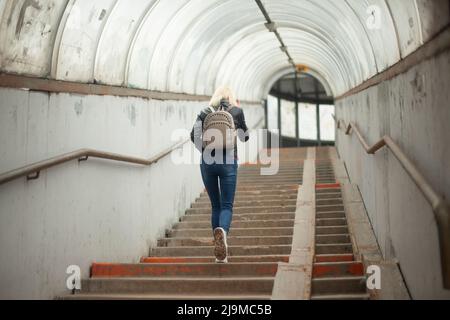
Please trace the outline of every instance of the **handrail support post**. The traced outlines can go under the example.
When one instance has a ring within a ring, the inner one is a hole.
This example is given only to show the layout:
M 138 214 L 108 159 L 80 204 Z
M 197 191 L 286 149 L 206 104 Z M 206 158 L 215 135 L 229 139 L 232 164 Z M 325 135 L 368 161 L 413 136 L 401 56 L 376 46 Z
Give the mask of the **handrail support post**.
M 30 181 L 39 179 L 40 175 L 40 171 L 38 171 L 33 174 L 28 175 L 27 177 L 27 181 Z
M 450 290 L 450 215 L 449 213 L 450 211 L 446 203 L 442 200 L 438 206 L 434 211 L 438 225 L 440 244 L 441 257 L 442 275 L 445 289 Z
M 86 162 L 89 158 L 89 157 L 87 154 L 86 156 L 79 158 L 78 161 L 79 163 L 84 162 Z

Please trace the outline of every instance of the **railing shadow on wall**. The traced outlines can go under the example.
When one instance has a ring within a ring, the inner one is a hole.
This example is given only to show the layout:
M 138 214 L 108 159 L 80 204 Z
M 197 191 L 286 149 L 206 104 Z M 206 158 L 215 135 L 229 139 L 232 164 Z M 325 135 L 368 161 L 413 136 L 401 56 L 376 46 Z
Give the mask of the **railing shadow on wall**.
M 95 158 L 120 162 L 136 165 L 150 166 L 158 162 L 175 151 L 183 147 L 186 143 L 190 142 L 190 138 L 186 138 L 181 140 L 158 154 L 148 159 L 139 158 L 90 149 L 82 149 L 61 155 L 39 162 L 34 163 L 18 169 L 16 169 L 0 175 L 0 186 L 19 178 L 26 177 L 28 181 L 38 179 L 40 176 L 40 172 L 73 160 L 77 160 L 80 162 L 86 161 L 90 158 Z M 264 117 L 250 130 L 256 130 L 264 120 Z
M 406 155 L 395 141 L 391 137 L 387 135 L 380 139 L 378 142 L 371 146 L 367 143 L 357 126 L 351 122 L 347 125 L 343 120 L 339 120 L 334 117 L 338 130 L 341 129 L 345 131 L 345 135 L 349 136 L 354 131 L 359 141 L 365 150 L 367 154 L 372 155 L 376 154 L 382 147 L 387 147 L 394 155 L 425 197 L 431 206 L 433 210 L 438 227 L 441 257 L 442 272 L 445 289 L 450 289 L 450 212 L 449 207 L 444 198 L 437 192 L 433 188 L 414 164 Z

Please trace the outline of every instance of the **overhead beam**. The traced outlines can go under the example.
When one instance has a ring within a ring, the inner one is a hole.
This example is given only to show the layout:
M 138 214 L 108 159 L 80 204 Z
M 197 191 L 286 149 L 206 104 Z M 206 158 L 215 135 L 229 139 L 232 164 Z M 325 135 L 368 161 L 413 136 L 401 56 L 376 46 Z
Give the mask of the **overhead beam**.
M 210 100 L 210 96 L 200 95 L 196 95 L 181 93 L 163 92 L 107 85 L 81 83 L 40 78 L 4 73 L 0 73 L 0 87 L 6 88 L 21 89 L 36 91 L 55 93 L 67 93 L 87 95 L 113 96 L 128 97 L 135 97 L 154 100 L 160 100 L 165 101 L 169 100 L 176 101 L 188 101 L 205 102 Z M 262 101 L 241 101 L 242 104 L 262 105 Z
M 321 140 L 321 130 L 320 111 L 320 103 L 318 102 L 319 100 L 319 85 L 317 79 L 315 79 L 314 82 L 315 91 L 316 91 L 315 97 L 317 102 L 316 103 L 316 121 L 317 133 L 317 137 L 318 145 L 320 146 L 322 145 Z
M 298 95 L 301 90 L 298 85 L 298 74 L 296 71 L 294 79 L 295 103 L 295 123 L 296 133 L 297 147 L 301 147 L 300 136 L 300 127 L 299 108 Z
M 267 22 L 265 25 L 269 32 L 273 32 L 277 38 L 280 43 L 280 47 L 281 51 L 285 53 L 287 55 L 288 61 L 294 68 L 297 71 L 297 67 L 292 57 L 289 52 L 288 48 L 285 44 L 281 36 L 278 31 L 276 23 L 271 19 L 269 14 L 261 1 L 262 0 L 255 0 L 258 6 L 265 18 Z

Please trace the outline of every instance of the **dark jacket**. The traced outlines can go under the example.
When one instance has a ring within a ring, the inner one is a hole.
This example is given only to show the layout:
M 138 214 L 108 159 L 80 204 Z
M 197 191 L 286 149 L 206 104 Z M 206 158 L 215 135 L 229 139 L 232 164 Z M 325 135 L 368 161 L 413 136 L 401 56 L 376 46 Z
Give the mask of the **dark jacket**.
M 225 111 L 229 111 L 229 112 L 233 117 L 236 129 L 238 133 L 238 138 L 243 142 L 247 142 L 249 139 L 249 131 L 245 120 L 245 116 L 243 110 L 237 107 L 232 108 L 228 101 L 223 100 L 221 104 Z M 198 150 L 203 153 L 203 137 L 202 139 L 203 131 L 203 124 L 208 114 L 212 112 L 209 108 L 205 108 L 198 116 L 193 128 L 191 132 L 191 140 L 195 145 Z M 237 145 L 235 146 L 234 155 L 235 159 L 238 159 L 238 154 Z

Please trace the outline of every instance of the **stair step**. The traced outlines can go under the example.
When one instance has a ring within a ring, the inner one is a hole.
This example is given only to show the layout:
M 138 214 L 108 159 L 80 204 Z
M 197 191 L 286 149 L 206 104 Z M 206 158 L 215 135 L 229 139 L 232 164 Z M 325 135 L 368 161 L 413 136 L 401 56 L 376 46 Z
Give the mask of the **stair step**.
M 180 294 L 184 295 L 188 294 L 204 295 L 208 294 L 217 295 L 230 295 L 238 293 L 243 295 L 262 294 L 268 295 L 272 293 L 274 280 L 274 277 L 255 277 L 223 278 L 155 278 L 154 279 L 144 278 L 98 279 L 91 279 L 82 281 L 82 287 L 85 293 L 144 294 L 158 294 L 162 293 L 167 295 Z
M 264 277 L 274 277 L 278 269 L 278 263 L 240 263 L 218 264 L 214 263 L 194 264 L 144 264 L 93 264 L 91 271 L 91 278 L 129 278 L 144 277 L 148 278 L 155 277 L 224 277 L 228 276 L 237 277 L 249 277 L 253 276 Z
M 282 174 L 283 173 L 287 173 L 302 174 L 303 172 L 303 168 L 299 166 L 293 166 L 291 167 L 280 167 L 278 171 L 278 173 Z M 270 167 L 265 166 L 267 167 L 260 167 L 246 168 L 242 168 L 237 172 L 240 174 L 260 174 L 262 169 L 266 169 Z
M 270 227 L 279 228 L 285 228 L 294 226 L 294 220 L 280 220 L 276 221 L 266 220 L 256 220 L 252 221 L 232 221 L 232 229 L 237 228 L 272 228 Z M 211 222 L 181 222 L 174 226 L 174 230 L 187 229 L 205 229 L 211 227 Z
M 232 246 L 249 245 L 253 246 L 266 245 L 292 245 L 292 236 L 288 236 L 284 237 L 280 236 L 274 237 L 230 237 L 227 239 L 228 245 Z M 163 247 L 169 247 L 192 246 L 209 246 L 213 245 L 213 240 L 211 236 L 206 238 L 170 238 L 160 239 L 158 242 L 158 246 Z
M 235 228 L 230 231 L 230 236 L 242 237 L 243 236 L 253 237 L 270 236 L 293 236 L 293 227 L 288 228 L 251 228 L 239 229 Z M 211 227 L 204 229 L 193 229 L 173 230 L 168 232 L 168 237 L 172 238 L 183 237 L 211 237 L 213 233 Z
M 262 185 L 257 185 L 237 186 L 237 192 L 250 192 L 265 191 L 274 192 L 278 190 L 281 191 L 298 190 L 300 183 L 298 184 L 293 184 L 289 185 L 285 184 Z
M 341 193 L 341 188 L 326 188 L 324 189 L 318 189 L 317 188 L 316 193 L 321 195 L 326 194 L 332 194 Z
M 295 203 L 298 197 L 298 192 L 296 191 L 290 194 L 280 195 L 243 195 L 244 196 L 236 194 L 235 201 L 236 204 L 241 203 L 246 203 L 266 201 L 285 201 Z M 210 205 L 210 198 L 206 195 L 199 198 L 195 201 L 195 204 L 203 204 Z
M 244 181 L 275 182 L 287 183 L 288 184 L 293 182 L 297 182 L 301 180 L 302 180 L 302 174 L 296 173 L 294 174 L 284 174 L 270 175 L 266 175 L 264 176 L 260 174 L 256 175 L 252 175 L 238 174 L 237 182 L 238 181 Z
M 182 247 L 159 247 L 151 249 L 151 256 L 160 257 L 180 257 L 182 256 L 209 257 L 213 256 L 214 252 L 214 246 L 198 246 L 190 247 L 184 246 Z M 259 246 L 229 246 L 228 250 L 229 252 L 229 256 L 243 256 L 247 255 L 251 256 L 258 255 L 287 255 L 291 253 L 292 249 L 292 245 L 261 245 Z
M 260 189 L 266 189 L 277 188 L 281 187 L 285 185 L 301 185 L 303 180 L 299 179 L 287 181 L 273 181 L 266 179 L 265 180 L 257 181 L 246 181 L 238 180 L 237 184 L 237 188 L 238 190 L 242 190 L 244 188 L 251 188 L 259 190 Z
M 370 300 L 370 295 L 368 294 L 337 294 L 333 295 L 315 295 L 311 296 L 311 300 L 325 301 L 329 301 L 338 300 L 338 301 L 345 300 Z
M 338 198 L 334 198 L 320 199 L 316 199 L 316 204 L 320 206 L 327 205 L 343 205 L 343 199 L 339 197 Z
M 335 277 L 344 276 L 364 276 L 364 267 L 361 262 L 357 262 L 351 261 L 353 262 L 344 262 L 322 263 L 315 263 L 313 266 L 313 278 Z
M 263 173 L 260 169 L 256 171 L 252 172 L 239 172 L 238 175 L 238 179 L 265 179 L 267 180 L 272 178 L 281 180 L 282 179 L 302 179 L 303 175 L 303 171 L 298 170 L 284 171 L 278 172 L 274 175 L 263 175 Z M 273 172 L 268 172 L 271 173 Z
M 325 212 L 329 212 L 344 211 L 345 209 L 343 204 L 339 204 L 337 205 L 316 205 L 316 212 L 318 213 Z
M 233 221 L 242 221 L 263 220 L 284 220 L 295 219 L 295 212 L 289 212 L 285 213 L 279 212 L 281 213 L 260 213 L 238 214 L 233 214 Z M 211 221 L 211 208 L 209 214 L 189 214 L 181 218 L 181 221 L 186 221 L 186 222 L 190 221 L 192 222 Z
M 338 192 L 339 193 L 325 193 L 319 194 L 321 193 L 316 194 L 316 199 L 319 200 L 329 199 L 342 198 L 342 193 Z
M 339 234 L 347 234 L 349 233 L 348 226 L 344 225 L 346 226 L 316 226 L 316 234 L 319 235 Z
M 287 168 L 282 168 L 280 167 L 278 172 L 277 175 L 290 174 L 298 175 L 302 175 L 303 171 L 303 168 L 299 167 Z M 263 168 L 251 168 L 253 169 L 249 169 L 245 170 L 241 169 L 238 171 L 239 175 L 256 175 L 260 176 L 261 175 L 261 171 Z M 269 167 L 264 168 L 266 169 Z
M 247 190 L 237 190 L 236 197 L 237 198 L 241 197 L 258 196 L 270 196 L 268 197 L 277 196 L 291 196 L 295 195 L 295 197 L 298 193 L 298 186 L 295 188 L 278 189 L 266 190 L 252 190 L 248 187 Z M 200 198 L 208 198 L 208 194 L 207 193 L 203 193 Z
M 278 169 L 277 175 L 286 174 L 293 174 L 302 175 L 303 171 L 303 168 L 299 166 L 290 166 L 286 167 L 280 166 Z M 243 168 L 239 169 L 238 173 L 244 175 L 250 175 L 254 174 L 257 175 L 261 175 L 261 171 L 264 169 L 265 170 L 272 168 L 269 166 L 265 166 L 263 167 Z
M 312 279 L 312 295 L 323 295 L 346 294 L 366 294 L 366 277 L 336 277 L 334 278 L 320 278 Z
M 347 226 L 347 222 L 345 218 L 327 218 L 323 219 L 316 219 L 316 226 L 320 227 L 327 226 Z
M 209 257 L 146 257 L 141 259 L 141 263 L 146 263 L 150 264 L 153 263 L 162 264 L 177 263 L 181 264 L 204 263 L 215 263 L 215 258 L 211 256 Z M 281 262 L 289 262 L 290 255 L 261 255 L 253 256 L 250 255 L 246 256 L 232 256 L 228 258 L 229 263 L 258 263 Z
M 303 170 L 299 171 L 275 171 L 272 169 L 268 170 L 263 171 L 265 172 L 259 171 L 254 174 L 238 173 L 238 179 L 241 177 L 259 178 L 268 180 L 269 182 L 272 178 L 277 179 L 281 179 L 286 177 L 291 178 L 297 178 L 302 179 L 303 177 Z
M 268 213 L 291 213 L 296 211 L 296 206 L 288 205 L 281 205 L 279 206 L 274 206 L 268 207 L 270 206 L 248 207 L 239 207 L 233 209 L 233 213 L 237 215 L 242 214 Z M 211 208 L 196 208 L 194 209 L 188 209 L 186 212 L 187 215 L 204 214 L 211 215 Z
M 273 177 L 273 178 L 278 179 L 289 178 L 287 179 L 294 178 L 300 178 L 300 180 L 303 176 L 303 170 L 287 170 L 275 172 L 277 174 L 271 175 L 267 175 L 268 172 L 270 174 L 274 172 L 272 171 L 267 171 L 263 172 L 260 170 L 256 170 L 252 172 L 239 172 L 238 175 L 238 179 L 247 179 L 245 178 L 254 179 L 269 179 Z
M 233 295 L 185 295 L 181 294 L 177 295 L 155 294 L 139 294 L 141 295 L 133 294 L 77 294 L 75 295 L 68 295 L 60 298 L 57 300 L 78 301 L 126 301 L 133 300 L 131 301 L 148 300 L 191 301 L 203 301 L 207 300 L 216 301 L 263 301 L 271 299 L 271 294 L 265 295 L 241 295 L 237 294 Z
M 351 239 L 349 234 L 332 234 L 328 235 L 316 235 L 316 244 L 330 244 L 347 243 L 351 243 Z
M 335 218 L 341 219 L 345 219 L 346 217 L 346 215 L 344 211 L 339 211 L 337 212 L 322 212 L 316 213 L 316 219 L 337 219 Z
M 320 255 L 318 253 L 315 257 L 315 263 L 325 263 L 344 262 L 350 262 L 354 261 L 354 255 L 352 254 L 324 254 Z
M 348 254 L 353 253 L 352 243 L 348 243 L 346 244 L 317 244 L 316 247 L 316 254 L 320 255 L 327 254 Z
M 257 200 L 249 201 L 235 201 L 234 204 L 234 208 L 247 207 L 263 207 L 286 206 L 296 206 L 296 204 L 297 200 L 295 199 L 284 199 L 282 200 Z M 211 209 L 211 204 L 209 200 L 209 198 L 207 201 L 197 202 L 192 205 L 192 209 L 201 208 L 199 209 L 206 208 Z

